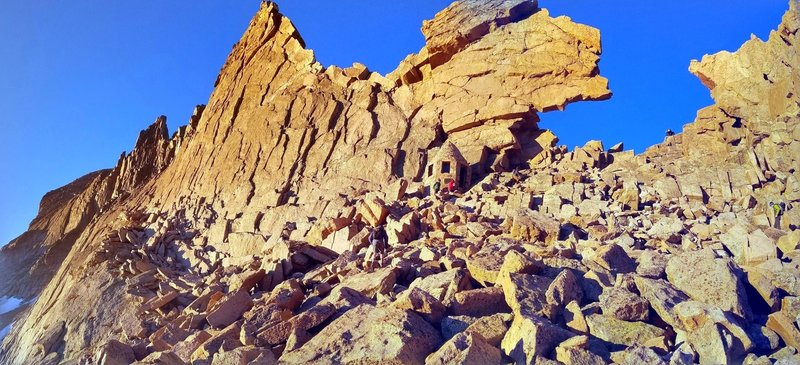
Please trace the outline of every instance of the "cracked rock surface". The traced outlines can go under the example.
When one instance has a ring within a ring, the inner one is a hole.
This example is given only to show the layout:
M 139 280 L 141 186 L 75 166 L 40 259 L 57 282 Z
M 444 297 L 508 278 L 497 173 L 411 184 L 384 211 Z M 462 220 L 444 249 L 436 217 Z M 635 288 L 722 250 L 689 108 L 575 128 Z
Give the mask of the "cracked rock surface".
M 608 80 L 599 75 L 600 31 L 564 17 L 553 18 L 534 1 L 519 0 L 458 1 L 422 25 L 427 44 L 384 77 L 359 64 L 345 68 L 320 66 L 292 23 L 270 2 L 264 2 L 223 66 L 207 106 L 198 106 L 188 124 L 170 136 L 163 117 L 141 133 L 133 151 L 122 155 L 116 167 L 90 174 L 46 195 L 29 230 L 0 251 L 2 294 L 33 299 L 32 304 L 0 321 L 18 320 L 0 348 L 0 362 L 15 364 L 139 363 L 143 364 L 446 363 L 765 363 L 798 361 L 800 300 L 800 174 L 800 107 L 798 91 L 800 6 L 793 0 L 780 26 L 767 41 L 750 40 L 736 53 L 725 52 L 693 62 L 690 68 L 711 91 L 716 104 L 700 110 L 695 121 L 640 155 L 594 141 L 573 150 L 558 145 L 556 136 L 537 127 L 538 113 L 565 108 L 568 103 L 609 98 Z M 472 185 L 453 193 L 431 194 L 422 179 L 427 163 L 444 146 L 458 149 L 472 170 Z M 370 229 L 384 224 L 388 238 L 385 250 L 370 246 Z M 786 209 L 777 217 L 768 203 L 784 202 Z

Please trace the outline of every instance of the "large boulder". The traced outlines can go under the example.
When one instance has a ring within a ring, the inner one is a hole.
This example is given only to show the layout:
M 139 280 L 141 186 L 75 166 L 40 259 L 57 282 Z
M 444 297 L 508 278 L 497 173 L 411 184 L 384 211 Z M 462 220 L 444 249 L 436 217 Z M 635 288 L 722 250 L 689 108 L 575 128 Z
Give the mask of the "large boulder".
M 530 211 L 516 215 L 511 218 L 510 230 L 512 238 L 526 241 L 541 242 L 547 244 L 551 243 L 558 239 L 560 231 L 560 223 L 556 220 L 536 211 Z
M 767 327 L 775 332 L 779 335 L 786 345 L 796 348 L 800 348 L 800 332 L 793 322 L 793 318 L 789 318 L 782 310 L 771 314 L 768 319 L 767 324 L 766 322 Z
M 795 230 L 777 239 L 776 245 L 783 253 L 785 255 L 794 251 L 800 248 L 800 230 Z
M 682 327 L 687 333 L 687 341 L 699 355 L 701 363 L 732 363 L 738 361 L 754 347 L 753 342 L 747 332 L 734 316 L 719 309 L 696 301 L 685 301 L 675 306 L 675 312 L 682 323 Z
M 493 364 L 497 364 L 501 362 L 501 354 L 500 350 L 488 343 L 481 335 L 474 332 L 465 332 L 457 335 L 447 342 L 436 352 L 427 357 L 425 363 L 427 365 L 468 364 L 472 365 Z
M 647 300 L 655 312 L 663 321 L 672 326 L 683 329 L 683 326 L 675 311 L 675 307 L 682 302 L 689 300 L 688 296 L 676 288 L 671 283 L 664 280 L 635 277 L 635 284 L 642 297 Z
M 595 264 L 603 269 L 616 274 L 619 273 L 629 273 L 636 270 L 636 263 L 621 246 L 614 244 L 608 244 L 598 247 L 594 254 L 584 258 L 584 260 L 590 265 Z
M 610 315 L 618 319 L 629 321 L 647 321 L 650 307 L 648 301 L 635 294 L 625 289 L 617 287 L 613 287 L 603 291 L 599 298 L 600 300 L 600 306 L 604 314 Z
M 467 258 L 466 263 L 468 269 L 473 279 L 486 286 L 496 283 L 503 279 L 499 277 L 512 273 L 526 273 L 530 274 L 537 273 L 541 270 L 541 263 L 524 253 L 498 245 L 484 245 L 484 247 L 477 253 Z
M 536 314 L 527 309 L 523 309 L 515 315 L 511 326 L 502 341 L 501 346 L 504 353 L 513 359 L 518 364 L 528 364 L 533 363 L 533 359 L 538 356 L 542 356 L 546 357 L 563 341 L 574 336 L 574 334 L 554 324 L 547 319 Z
M 295 331 L 308 331 L 318 326 L 336 313 L 336 307 L 329 303 L 317 305 L 295 316 L 288 320 L 279 321 L 270 325 L 264 326 L 262 330 L 257 334 L 257 338 L 263 343 L 271 345 L 278 345 L 287 342 Z
M 378 294 L 385 294 L 391 291 L 395 284 L 397 279 L 396 270 L 390 267 L 379 269 L 373 272 L 364 272 L 349 276 L 340 284 L 340 287 L 347 287 L 361 292 L 367 296 L 373 298 Z
M 562 308 L 572 301 L 581 302 L 583 298 L 583 290 L 578 277 L 572 270 L 566 269 L 560 272 L 549 286 L 545 294 L 548 303 Z
M 251 347 L 242 347 L 229 351 L 218 353 L 214 355 L 211 365 L 276 365 L 278 364 L 277 360 L 271 350 L 260 348 L 249 346 Z
M 388 238 L 388 243 L 393 246 L 399 244 L 405 244 L 414 240 L 418 237 L 419 229 L 419 218 L 416 213 L 413 212 L 396 219 L 390 215 L 387 219 L 386 230 Z
M 665 335 L 665 331 L 658 327 L 642 322 L 632 322 L 620 320 L 609 315 L 602 314 L 595 314 L 587 317 L 587 321 L 589 328 L 591 334 L 596 337 L 614 345 L 629 346 L 636 344 L 643 344 L 650 340 Z
M 456 293 L 455 300 L 452 304 L 452 312 L 456 315 L 467 315 L 477 317 L 486 316 L 502 312 L 508 312 L 509 308 L 505 300 L 503 289 L 499 287 L 484 288 L 469 290 Z
M 693 299 L 737 314 L 746 318 L 751 317 L 751 311 L 740 271 L 730 259 L 717 259 L 712 250 L 703 250 L 683 253 L 672 257 L 667 264 L 666 271 L 668 280 L 676 287 Z
M 389 214 L 389 211 L 384 201 L 378 197 L 374 196 L 369 196 L 361 202 L 357 211 L 356 218 L 373 227 L 384 224 Z
M 375 307 L 371 305 L 361 305 L 349 311 L 331 323 L 300 348 L 286 353 L 280 359 L 282 363 L 295 364 L 339 364 L 343 363 L 420 364 L 425 362 L 426 357 L 442 344 L 442 338 L 437 330 L 415 313 L 391 307 Z
M 248 292 L 244 290 L 240 290 L 229 294 L 220 301 L 218 305 L 208 313 L 207 319 L 208 323 L 215 327 L 220 328 L 225 327 L 233 323 L 240 318 L 248 310 L 253 306 L 253 302 Z
M 473 332 L 479 334 L 489 343 L 493 346 L 499 347 L 503 338 L 508 330 L 512 318 L 512 314 L 497 314 L 477 319 L 466 328 L 464 332 Z
M 547 292 L 552 280 L 543 276 L 524 274 L 509 274 L 501 281 L 507 305 L 511 308 L 513 313 L 517 315 L 524 310 L 537 315 L 549 318 L 553 318 L 556 312 L 557 306 L 548 302 L 547 297 Z
M 412 289 L 416 288 L 421 289 L 448 306 L 455 300 L 456 293 L 470 288 L 469 274 L 464 269 L 454 269 L 421 278 L 414 279 L 409 288 Z
M 565 365 L 606 365 L 607 363 L 599 356 L 584 348 L 585 344 L 574 345 L 570 343 L 574 338 L 567 341 L 555 349 L 556 354 L 554 358 Z M 583 337 L 582 341 L 586 341 Z
M 136 359 L 133 351 L 131 347 L 116 340 L 111 340 L 102 346 L 97 352 L 95 356 L 99 364 L 114 365 L 125 365 L 133 363 Z
M 641 276 L 654 279 L 659 279 L 663 277 L 668 260 L 667 256 L 656 251 L 645 250 L 641 252 L 640 256 L 638 258 L 638 264 L 636 273 Z
M 399 295 L 397 299 L 393 304 L 396 308 L 400 309 L 413 311 L 420 315 L 429 322 L 433 324 L 438 324 L 441 320 L 447 308 L 436 298 L 424 291 L 418 288 L 413 288 L 405 291 Z

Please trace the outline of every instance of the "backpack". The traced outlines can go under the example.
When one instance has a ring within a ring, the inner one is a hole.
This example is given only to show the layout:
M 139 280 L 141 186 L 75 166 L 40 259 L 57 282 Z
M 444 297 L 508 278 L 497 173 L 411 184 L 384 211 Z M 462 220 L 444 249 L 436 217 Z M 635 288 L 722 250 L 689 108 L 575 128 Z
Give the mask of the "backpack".
M 385 230 L 382 226 L 379 226 L 376 231 L 376 236 L 375 238 L 380 241 L 384 242 L 388 240 L 388 237 Z

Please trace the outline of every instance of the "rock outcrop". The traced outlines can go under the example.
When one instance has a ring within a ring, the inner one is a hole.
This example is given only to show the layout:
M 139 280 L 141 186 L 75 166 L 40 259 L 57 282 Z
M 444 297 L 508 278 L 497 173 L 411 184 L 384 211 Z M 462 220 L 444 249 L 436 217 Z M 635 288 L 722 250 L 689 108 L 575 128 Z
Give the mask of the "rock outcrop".
M 122 154 L 115 168 L 89 174 L 63 187 L 48 193 L 42 199 L 37 217 L 32 221 L 27 232 L 0 249 L 0 270 L 6 274 L 8 279 L 0 282 L 0 295 L 17 297 L 29 299 L 35 297 L 50 280 L 69 252 L 74 243 L 93 221 L 112 205 L 122 203 L 123 198 L 134 192 L 162 172 L 170 163 L 192 129 L 192 121 L 198 120 L 204 106 L 197 106 L 188 126 L 183 127 L 170 139 L 167 133 L 166 117 L 160 117 L 149 127 L 141 132 L 132 152 Z
M 556 145 L 556 136 L 537 127 L 538 113 L 564 108 L 569 102 L 609 98 L 608 81 L 599 75 L 600 33 L 565 17 L 553 18 L 533 0 L 455 1 L 422 28 L 427 44 L 384 77 L 362 66 L 323 68 L 276 4 L 265 1 L 221 70 L 207 108 L 198 107 L 188 125 L 169 137 L 163 117 L 142 133 L 132 153 L 123 155 L 115 169 L 94 173 L 47 195 L 30 230 L 0 252 L 0 261 L 12 280 L 0 287 L 13 296 L 39 297 L 18 321 L 0 349 L 0 363 L 124 362 L 186 364 L 249 363 L 548 363 L 752 363 L 798 360 L 800 299 L 797 230 L 800 223 L 800 176 L 795 168 L 800 154 L 800 110 L 797 92 L 799 5 L 793 1 L 780 27 L 767 41 L 751 40 L 737 52 L 706 57 L 690 67 L 711 90 L 717 104 L 699 111 L 697 121 L 640 155 L 594 141 L 571 151 Z M 443 145 L 467 164 L 474 179 L 463 189 L 434 191 L 422 179 L 429 161 Z M 385 225 L 386 241 L 375 240 L 374 227 Z M 781 215 L 774 215 L 770 202 L 786 203 Z

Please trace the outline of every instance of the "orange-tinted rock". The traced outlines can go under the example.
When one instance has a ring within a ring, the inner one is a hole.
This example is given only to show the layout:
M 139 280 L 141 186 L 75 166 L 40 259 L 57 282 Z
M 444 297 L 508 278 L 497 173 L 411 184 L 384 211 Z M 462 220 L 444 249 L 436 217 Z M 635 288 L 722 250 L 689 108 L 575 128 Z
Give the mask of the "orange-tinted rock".
M 47 195 L 30 231 L 2 250 L 3 268 L 10 268 L 2 288 L 29 298 L 41 294 L 4 343 L 0 363 L 66 362 L 118 333 L 141 339 L 152 335 L 144 323 L 158 323 L 153 349 L 172 349 L 202 362 L 254 340 L 254 331 L 270 332 L 275 352 L 298 362 L 343 361 L 422 362 L 442 344 L 437 331 L 416 313 L 385 305 L 407 284 L 418 296 L 405 307 L 439 319 L 437 300 L 455 311 L 482 314 L 469 300 L 497 303 L 497 288 L 471 290 L 470 272 L 479 285 L 499 284 L 515 318 L 508 332 L 503 319 L 492 320 L 491 346 L 502 336 L 505 354 L 520 362 L 545 362 L 562 340 L 572 335 L 561 323 L 559 307 L 567 303 L 563 320 L 569 327 L 619 345 L 637 342 L 666 350 L 674 339 L 647 324 L 619 321 L 593 304 L 580 308 L 575 278 L 559 271 L 588 272 L 581 284 L 612 287 L 614 275 L 640 270 L 652 279 L 621 277 L 615 285 L 639 292 L 664 322 L 681 331 L 675 307 L 687 298 L 663 279 L 664 269 L 643 266 L 642 250 L 689 253 L 686 271 L 697 270 L 698 246 L 720 247 L 717 233 L 738 219 L 765 232 L 751 260 L 773 274 L 757 291 L 798 294 L 792 242 L 783 242 L 779 253 L 767 244 L 800 222 L 798 210 L 790 207 L 775 230 L 765 203 L 778 198 L 796 202 L 800 191 L 796 168 L 800 154 L 796 84 L 798 11 L 796 3 L 768 42 L 752 41 L 737 53 L 712 56 L 691 67 L 711 89 L 718 104 L 700 111 L 696 121 L 640 156 L 594 142 L 570 152 L 537 126 L 538 113 L 565 107 L 568 102 L 608 98 L 608 82 L 599 75 L 600 32 L 564 17 L 552 18 L 532 0 L 458 1 L 424 26 L 427 45 L 384 78 L 362 65 L 323 68 L 306 47 L 295 26 L 265 1 L 221 70 L 208 105 L 170 138 L 163 118 L 142 133 L 134 150 L 113 169 L 95 173 Z M 434 149 L 449 142 L 459 149 L 478 176 L 487 169 L 510 171 L 520 162 L 531 162 L 537 169 L 491 176 L 461 197 L 432 207 L 419 180 Z M 356 274 L 367 226 L 386 222 L 395 233 L 387 267 L 370 274 Z M 670 280 L 690 296 L 747 315 L 739 306 L 723 306 L 735 293 L 727 296 L 717 280 L 701 293 L 694 282 L 700 275 L 686 275 L 680 266 L 666 270 Z M 472 348 L 493 352 L 471 332 L 463 335 L 434 359 L 472 359 Z M 492 240 L 515 240 L 516 249 L 544 255 L 543 269 Z M 556 357 L 566 361 L 581 361 L 589 351 L 569 342 Z M 661 215 L 680 222 L 680 232 L 648 231 Z M 251 321 L 249 289 L 266 308 L 265 319 Z M 185 333 L 168 331 L 171 321 L 185 331 L 201 329 L 207 314 L 210 327 L 173 345 Z M 701 358 L 719 354 L 721 336 L 712 336 Z M 145 302 L 151 308 L 146 322 L 132 316 Z M 172 227 L 155 224 L 164 217 L 183 221 Z M 775 326 L 775 314 L 770 324 L 790 340 L 795 333 Z M 427 251 L 414 257 L 418 237 Z M 152 358 L 171 359 L 176 353 L 158 352 Z M 468 267 L 442 273 L 437 258 L 447 267 Z M 139 358 L 147 354 L 141 344 L 132 348 Z M 230 355 L 234 362 L 247 357 L 242 350 Z M 334 306 L 315 312 L 320 300 Z M 120 214 L 144 211 L 135 219 Z M 57 278 L 40 294 L 41 287 L 52 277 Z
M 434 328 L 415 313 L 389 307 L 377 308 L 370 305 L 362 305 L 349 311 L 326 327 L 303 346 L 282 356 L 281 361 L 289 363 L 338 363 L 361 362 L 388 363 L 423 363 L 426 357 L 436 349 L 442 342 L 441 336 Z
M 208 313 L 207 320 L 212 326 L 219 328 L 227 326 L 241 318 L 242 314 L 251 308 L 253 304 L 251 297 L 246 290 L 239 290 L 226 296 L 217 306 Z

